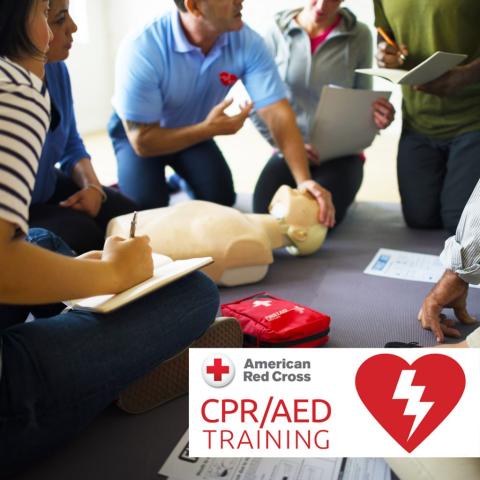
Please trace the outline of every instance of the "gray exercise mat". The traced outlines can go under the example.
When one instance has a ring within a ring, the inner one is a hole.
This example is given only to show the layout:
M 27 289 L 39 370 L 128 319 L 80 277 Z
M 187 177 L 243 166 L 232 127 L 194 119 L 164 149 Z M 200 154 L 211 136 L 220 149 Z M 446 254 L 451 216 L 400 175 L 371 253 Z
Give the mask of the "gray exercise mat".
M 425 346 L 435 344 L 431 334 L 421 329 L 416 317 L 420 304 L 432 285 L 425 283 L 379 278 L 361 273 L 380 247 L 434 254 L 439 253 L 447 236 L 443 231 L 411 231 L 404 226 L 398 205 L 360 203 L 354 205 L 344 223 L 330 235 L 322 249 L 312 257 L 294 258 L 282 251 L 278 252 L 265 280 L 259 284 L 220 290 L 223 303 L 263 291 L 306 305 L 330 315 L 332 319 L 330 347 L 380 347 L 390 340 L 417 341 Z M 156 473 L 188 426 L 188 413 L 187 396 L 167 404 L 147 414 L 136 416 L 127 415 L 112 407 L 105 412 L 79 437 L 51 457 L 39 463 L 23 474 L 14 478 L 25 480 L 111 480 L 153 480 L 158 478 Z M 473 289 L 469 296 L 470 313 L 480 318 L 480 290 Z M 473 329 L 461 328 L 465 334 Z
M 330 315 L 332 320 L 330 347 L 382 347 L 388 341 L 416 341 L 425 346 L 436 344 L 431 333 L 423 330 L 416 319 L 421 302 L 434 284 L 383 278 L 364 274 L 364 270 L 379 248 L 386 248 L 438 255 L 443 248 L 444 241 L 448 238 L 447 232 L 412 230 L 406 228 L 397 204 L 356 203 L 351 209 L 343 224 L 330 234 L 322 249 L 312 256 L 296 258 L 283 251 L 276 252 L 275 261 L 264 280 L 258 284 L 220 290 L 222 303 L 242 298 L 264 290 L 279 297 L 294 301 Z M 480 318 L 480 291 L 472 288 L 468 297 L 471 314 Z M 463 334 L 469 333 L 474 327 L 459 327 Z

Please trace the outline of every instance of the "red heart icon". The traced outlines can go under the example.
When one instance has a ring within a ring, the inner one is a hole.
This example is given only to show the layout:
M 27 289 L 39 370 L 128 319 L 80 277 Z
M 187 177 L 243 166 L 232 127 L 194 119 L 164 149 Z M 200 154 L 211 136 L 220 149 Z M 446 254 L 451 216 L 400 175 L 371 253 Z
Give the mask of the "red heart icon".
M 221 83 L 225 86 L 231 86 L 235 84 L 238 79 L 238 77 L 234 74 L 224 71 L 219 74 L 219 75 Z
M 464 392 L 466 380 L 463 370 L 459 364 L 449 356 L 438 354 L 428 354 L 418 359 L 411 365 L 400 357 L 390 354 L 380 354 L 367 359 L 357 371 L 356 380 L 357 391 L 363 403 L 378 422 L 409 454 L 432 433 L 444 420 L 458 403 Z

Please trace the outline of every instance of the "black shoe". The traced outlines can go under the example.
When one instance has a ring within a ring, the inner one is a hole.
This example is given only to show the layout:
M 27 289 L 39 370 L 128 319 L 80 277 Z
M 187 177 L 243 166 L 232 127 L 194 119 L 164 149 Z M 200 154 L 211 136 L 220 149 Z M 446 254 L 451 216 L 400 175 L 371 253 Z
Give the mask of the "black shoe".
M 421 348 L 421 346 L 417 343 L 419 342 L 411 342 L 407 343 L 403 342 L 389 342 L 384 345 L 385 348 Z

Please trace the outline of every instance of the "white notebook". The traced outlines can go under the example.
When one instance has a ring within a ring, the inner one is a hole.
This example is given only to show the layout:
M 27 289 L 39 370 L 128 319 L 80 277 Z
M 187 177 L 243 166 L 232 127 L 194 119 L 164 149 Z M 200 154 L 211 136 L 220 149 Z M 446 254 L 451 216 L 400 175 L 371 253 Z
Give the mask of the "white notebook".
M 382 68 L 360 69 L 354 70 L 359 73 L 378 76 L 397 84 L 406 85 L 421 85 L 436 79 L 462 62 L 468 56 L 463 54 L 457 54 L 438 51 L 411 70 Z
M 93 311 L 99 313 L 108 313 L 136 300 L 151 292 L 171 283 L 192 272 L 213 263 L 212 257 L 203 257 L 180 260 L 173 261 L 170 257 L 153 253 L 154 267 L 154 275 L 149 279 L 122 292 L 117 294 L 101 295 L 77 300 L 73 300 L 64 302 L 70 308 Z
M 323 88 L 320 100 L 315 116 L 310 137 L 312 142 L 318 150 L 320 161 L 324 161 L 343 156 L 360 153 L 372 143 L 378 131 L 373 119 L 372 108 L 373 102 L 381 97 L 389 99 L 392 92 L 350 89 L 331 86 L 327 86 Z

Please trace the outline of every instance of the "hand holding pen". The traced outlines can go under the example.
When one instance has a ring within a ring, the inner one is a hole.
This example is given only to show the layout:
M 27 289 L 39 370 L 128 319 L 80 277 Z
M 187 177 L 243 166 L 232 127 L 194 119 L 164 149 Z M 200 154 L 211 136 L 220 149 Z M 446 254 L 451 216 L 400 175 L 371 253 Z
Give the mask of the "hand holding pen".
M 153 275 L 153 268 L 152 249 L 150 245 L 150 239 L 144 235 L 136 236 L 137 216 L 137 212 L 134 212 L 130 224 L 129 238 L 127 239 L 117 236 L 107 237 L 102 254 L 102 260 L 110 264 L 113 277 L 116 278 L 119 286 L 117 291 L 122 291 L 147 279 Z
M 408 55 L 408 51 L 405 45 L 398 45 L 381 27 L 377 27 L 377 31 L 379 35 L 385 41 L 379 43 L 376 57 L 378 65 L 383 68 L 398 68 L 403 65 Z

